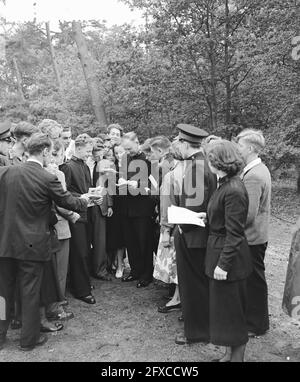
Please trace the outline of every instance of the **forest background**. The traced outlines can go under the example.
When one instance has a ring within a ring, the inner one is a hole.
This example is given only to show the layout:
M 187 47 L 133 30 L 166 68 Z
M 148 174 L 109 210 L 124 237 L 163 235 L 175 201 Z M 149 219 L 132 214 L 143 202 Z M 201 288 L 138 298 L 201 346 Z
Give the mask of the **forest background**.
M 300 4 L 298 0 L 121 0 L 131 7 L 142 11 L 144 22 L 140 27 L 129 24 L 109 26 L 95 13 L 95 20 L 73 21 L 59 21 L 59 30 L 51 31 L 51 24 L 35 20 L 19 23 L 0 18 L 0 119 L 15 122 L 26 120 L 36 123 L 45 118 L 54 119 L 66 126 L 71 126 L 74 136 L 84 131 L 94 136 L 103 131 L 109 123 L 119 123 L 128 131 L 135 130 L 142 139 L 160 134 L 175 136 L 177 123 L 188 123 L 203 127 L 211 133 L 231 139 L 243 128 L 254 128 L 263 130 L 267 140 L 267 148 L 263 155 L 274 178 L 289 177 L 296 179 L 300 193 L 300 36 Z

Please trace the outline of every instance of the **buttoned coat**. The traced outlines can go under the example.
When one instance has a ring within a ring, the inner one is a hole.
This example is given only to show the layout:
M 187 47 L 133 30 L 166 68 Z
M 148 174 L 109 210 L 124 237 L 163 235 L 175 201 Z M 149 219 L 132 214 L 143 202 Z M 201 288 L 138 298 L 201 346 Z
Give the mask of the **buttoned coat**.
M 219 188 L 215 191 L 209 202 L 207 212 L 208 216 L 209 234 L 206 256 L 206 274 L 213 279 L 216 266 L 229 273 L 227 274 L 227 281 L 233 281 L 245 279 L 249 276 L 252 270 L 252 263 L 249 249 L 245 234 L 245 229 L 249 203 L 247 191 L 242 181 L 238 175 L 231 178 L 226 177 L 219 180 L 220 184 Z
M 51 217 L 51 209 L 54 201 L 60 207 L 79 212 L 86 210 L 87 206 L 86 200 L 73 197 L 69 192 L 64 191 L 61 184 L 55 175 L 49 173 L 37 163 L 33 162 L 26 162 L 25 164 L 14 166 L 0 168 L 0 257 L 12 258 L 20 260 L 33 261 L 50 261 L 51 245 L 49 226 Z

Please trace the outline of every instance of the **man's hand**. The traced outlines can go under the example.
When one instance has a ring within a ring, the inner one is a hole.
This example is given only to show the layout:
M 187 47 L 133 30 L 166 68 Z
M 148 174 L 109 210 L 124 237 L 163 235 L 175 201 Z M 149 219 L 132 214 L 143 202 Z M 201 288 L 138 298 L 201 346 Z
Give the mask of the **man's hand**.
M 103 201 L 103 196 L 101 196 L 97 199 L 94 199 L 92 200 L 94 204 L 99 206 L 102 205 Z
M 71 217 L 71 222 L 74 224 L 79 220 L 81 216 L 79 216 L 81 215 L 75 212 L 74 211 Z
M 83 199 L 86 200 L 89 204 L 90 200 L 89 195 L 87 194 L 82 194 L 80 197 L 80 199 Z
M 162 239 L 161 242 L 163 246 L 163 247 L 167 248 L 171 246 L 171 240 L 170 233 L 169 231 L 165 231 L 162 235 Z
M 229 273 L 223 270 L 219 267 L 218 266 L 215 268 L 214 275 L 214 279 L 219 280 L 226 280 L 227 278 L 227 273 Z
M 197 217 L 204 222 L 205 225 L 207 222 L 207 214 L 205 212 L 201 212 L 197 214 Z
M 110 206 L 108 209 L 107 216 L 109 219 L 113 214 L 113 210 Z

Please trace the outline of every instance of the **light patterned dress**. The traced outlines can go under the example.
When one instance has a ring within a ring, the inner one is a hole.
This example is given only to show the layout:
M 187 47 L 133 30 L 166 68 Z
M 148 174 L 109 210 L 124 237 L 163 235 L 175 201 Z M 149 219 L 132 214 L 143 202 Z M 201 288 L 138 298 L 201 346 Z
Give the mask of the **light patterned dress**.
M 179 197 L 181 194 L 185 165 L 185 161 L 178 161 L 175 166 L 174 169 L 167 173 L 163 179 L 160 194 L 160 199 L 161 231 L 158 249 L 155 264 L 153 276 L 156 279 L 168 284 L 178 284 L 177 272 L 176 255 L 174 241 L 172 234 L 174 230 L 174 225 L 168 223 L 168 214 L 167 216 L 168 208 L 172 205 L 179 205 Z M 171 238 L 171 246 L 166 248 L 162 244 L 163 234 L 165 230 L 170 230 Z

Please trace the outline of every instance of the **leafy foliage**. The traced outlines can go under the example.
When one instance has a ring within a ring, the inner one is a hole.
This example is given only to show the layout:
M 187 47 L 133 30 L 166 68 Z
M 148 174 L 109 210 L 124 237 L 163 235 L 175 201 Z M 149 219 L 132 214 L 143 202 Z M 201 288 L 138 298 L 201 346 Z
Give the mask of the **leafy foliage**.
M 264 156 L 274 174 L 283 166 L 295 163 L 299 168 L 300 128 L 300 62 L 291 59 L 291 39 L 300 33 L 297 15 L 299 0 L 214 0 L 122 0 L 132 7 L 143 9 L 147 25 L 138 28 L 126 25 L 107 28 L 106 24 L 95 20 L 86 21 L 82 23 L 106 108 L 107 119 L 110 123 L 117 122 L 124 126 L 126 130 L 136 130 L 143 139 L 158 134 L 173 135 L 179 122 L 191 123 L 206 128 L 209 132 L 231 138 L 243 128 L 251 127 L 263 130 L 268 143 Z M 60 31 L 51 34 L 65 98 L 62 102 L 51 63 L 51 58 L 44 25 L 33 22 L 20 24 L 6 22 L 1 19 L 0 24 L 6 40 L 6 60 L 0 61 L 0 118 L 9 118 L 16 122 L 25 118 L 36 123 L 45 118 L 57 119 L 62 124 L 71 126 L 75 134 L 84 131 L 96 136 L 98 128 L 72 33 L 71 23 L 60 22 Z M 14 59 L 17 63 L 22 79 L 22 90 L 26 102 L 21 101 Z

